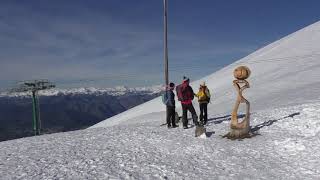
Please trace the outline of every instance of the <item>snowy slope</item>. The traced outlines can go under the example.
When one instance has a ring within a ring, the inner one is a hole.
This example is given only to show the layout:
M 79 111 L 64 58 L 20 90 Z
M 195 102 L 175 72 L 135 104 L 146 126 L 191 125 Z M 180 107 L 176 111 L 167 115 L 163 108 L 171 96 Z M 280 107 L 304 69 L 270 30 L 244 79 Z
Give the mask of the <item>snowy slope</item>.
M 252 74 L 249 80 L 251 88 L 245 91 L 245 96 L 251 102 L 253 111 L 267 108 L 284 106 L 318 101 L 320 97 L 319 91 L 320 87 L 320 21 L 281 39 L 263 48 L 207 77 L 193 83 L 192 84 L 193 89 L 196 91 L 201 81 L 205 81 L 213 94 L 212 102 L 208 108 L 213 113 L 230 113 L 236 96 L 235 88 L 232 85 L 233 75 L 233 71 L 236 66 L 245 65 L 251 69 Z M 101 122 L 92 127 L 103 127 L 110 126 L 124 122 L 132 118 L 153 112 L 160 112 L 165 110 L 161 102 L 160 98 L 158 98 Z
M 94 128 L 78 131 L 0 142 L 1 151 L 0 156 L 0 179 L 299 179 L 320 179 L 320 137 L 320 98 L 319 94 L 320 38 L 320 21 L 278 41 L 211 75 L 204 78 L 214 95 L 213 102 L 209 107 L 209 119 L 207 129 L 209 137 L 205 138 L 194 138 L 194 127 L 185 130 L 180 127 L 168 130 L 165 126 L 158 126 L 164 122 L 165 115 L 163 106 L 159 98 L 146 103 L 98 124 Z M 245 95 L 252 105 L 251 125 L 257 136 L 239 141 L 232 141 L 220 137 L 228 132 L 229 128 L 230 114 L 236 95 L 232 83 L 232 70 L 239 64 L 249 66 L 253 72 L 249 80 L 251 87 Z M 200 81 L 192 83 L 195 90 Z

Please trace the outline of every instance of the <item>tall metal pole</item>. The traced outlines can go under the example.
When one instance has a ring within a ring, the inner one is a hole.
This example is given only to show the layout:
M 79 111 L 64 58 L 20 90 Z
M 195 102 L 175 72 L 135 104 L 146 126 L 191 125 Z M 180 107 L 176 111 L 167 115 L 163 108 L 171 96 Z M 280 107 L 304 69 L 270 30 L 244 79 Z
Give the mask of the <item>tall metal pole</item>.
M 167 0 L 164 0 L 164 57 L 165 71 L 164 69 L 165 81 L 165 82 L 168 87 L 169 82 L 169 78 L 168 75 L 169 77 L 168 68 L 168 51 L 167 34 L 167 10 L 168 6 L 167 4 Z
M 40 135 L 40 124 L 39 113 L 40 115 L 39 107 L 39 103 L 37 97 L 37 93 L 36 91 L 32 91 L 32 95 L 33 109 L 33 124 L 34 134 L 36 135 Z
M 37 135 L 37 128 L 38 130 L 37 125 L 37 109 L 36 96 L 36 92 L 34 91 L 32 91 L 32 96 L 33 112 L 33 126 L 34 134 Z
M 37 121 L 38 119 L 37 125 L 38 129 L 37 132 L 39 136 L 41 133 L 41 122 L 40 113 L 40 109 L 39 96 L 36 96 L 36 103 L 37 107 L 36 105 L 37 111 Z

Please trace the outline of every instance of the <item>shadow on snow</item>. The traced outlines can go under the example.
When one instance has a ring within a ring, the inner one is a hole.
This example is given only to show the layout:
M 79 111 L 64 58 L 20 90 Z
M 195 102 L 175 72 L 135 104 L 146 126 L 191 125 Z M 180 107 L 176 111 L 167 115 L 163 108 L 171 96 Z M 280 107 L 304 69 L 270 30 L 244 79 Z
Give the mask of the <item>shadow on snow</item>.
M 253 133 L 257 131 L 266 126 L 270 126 L 274 123 L 280 120 L 283 120 L 289 118 L 293 118 L 295 116 L 300 115 L 300 112 L 296 112 L 296 113 L 291 114 L 287 116 L 277 119 L 266 121 L 253 127 L 251 127 L 251 132 Z

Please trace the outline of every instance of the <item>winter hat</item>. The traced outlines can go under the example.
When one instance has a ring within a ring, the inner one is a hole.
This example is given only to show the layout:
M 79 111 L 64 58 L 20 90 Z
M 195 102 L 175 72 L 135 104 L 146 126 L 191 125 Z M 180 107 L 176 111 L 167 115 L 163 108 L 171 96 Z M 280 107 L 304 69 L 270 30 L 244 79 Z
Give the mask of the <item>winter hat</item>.
M 186 82 L 191 80 L 185 76 L 183 76 L 183 82 Z
M 203 87 L 206 86 L 205 81 L 204 81 L 199 85 Z

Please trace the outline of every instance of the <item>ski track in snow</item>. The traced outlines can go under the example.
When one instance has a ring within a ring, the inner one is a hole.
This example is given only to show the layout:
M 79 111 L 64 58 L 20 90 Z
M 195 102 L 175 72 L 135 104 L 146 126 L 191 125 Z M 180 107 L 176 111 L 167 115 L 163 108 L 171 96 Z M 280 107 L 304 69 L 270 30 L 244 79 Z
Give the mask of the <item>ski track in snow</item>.
M 315 103 L 289 107 L 260 111 L 252 113 L 252 128 L 260 124 L 257 136 L 239 141 L 234 141 L 219 137 L 229 131 L 229 117 L 221 118 L 225 115 L 213 115 L 209 117 L 217 119 L 209 121 L 207 132 L 216 132 L 209 137 L 205 138 L 194 138 L 194 127 L 185 130 L 181 128 L 169 129 L 164 126 L 158 126 L 164 122 L 164 112 L 157 113 L 147 116 L 133 119 L 131 123 L 111 127 L 90 129 L 21 139 L 10 141 L 1 142 L 0 167 L 1 179 L 145 179 L 320 179 L 320 173 L 319 163 L 320 155 L 319 151 L 320 145 L 320 103 Z

